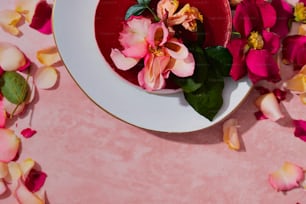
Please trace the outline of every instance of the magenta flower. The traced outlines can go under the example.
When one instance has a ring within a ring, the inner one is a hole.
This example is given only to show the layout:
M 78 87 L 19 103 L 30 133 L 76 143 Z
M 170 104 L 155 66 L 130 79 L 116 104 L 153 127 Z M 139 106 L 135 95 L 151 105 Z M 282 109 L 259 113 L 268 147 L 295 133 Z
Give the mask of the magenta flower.
M 273 57 L 279 49 L 280 45 L 280 41 L 279 36 L 274 33 L 268 31 L 265 29 L 272 27 L 276 20 L 276 13 L 273 7 L 268 2 L 261 0 L 243 0 L 237 7 L 233 22 L 235 30 L 241 34 L 241 38 L 231 40 L 231 41 L 227 46 L 233 57 L 233 62 L 230 74 L 233 79 L 237 80 L 248 74 L 249 77 L 254 84 L 261 80 L 266 80 L 276 82 L 280 80 L 279 68 Z
M 287 36 L 283 41 L 283 47 L 282 51 L 283 61 L 285 64 L 293 64 L 295 67 L 295 69 L 299 69 L 305 65 L 306 63 L 306 36 L 298 35 Z

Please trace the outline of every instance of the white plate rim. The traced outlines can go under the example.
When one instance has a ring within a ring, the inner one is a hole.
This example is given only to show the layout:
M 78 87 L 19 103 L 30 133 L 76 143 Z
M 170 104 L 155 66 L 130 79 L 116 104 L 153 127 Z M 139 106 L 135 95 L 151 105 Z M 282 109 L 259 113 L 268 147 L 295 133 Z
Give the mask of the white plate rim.
M 221 121 L 234 111 L 242 102 L 246 98 L 252 87 L 250 80 L 244 78 L 236 82 L 229 78 L 225 79 L 225 88 L 223 92 L 224 103 L 221 109 L 212 122 L 202 116 L 195 111 L 186 102 L 182 93 L 177 93 L 166 95 L 160 95 L 149 93 L 121 79 L 109 66 L 102 55 L 99 49 L 95 39 L 94 21 L 96 8 L 100 0 L 88 0 L 84 7 L 84 1 L 80 0 L 75 0 L 71 8 L 71 2 L 64 0 L 55 0 L 52 18 L 52 23 L 55 42 L 65 66 L 70 75 L 84 93 L 97 105 L 102 109 L 117 118 L 130 124 L 144 129 L 162 132 L 181 133 L 195 131 L 210 127 Z

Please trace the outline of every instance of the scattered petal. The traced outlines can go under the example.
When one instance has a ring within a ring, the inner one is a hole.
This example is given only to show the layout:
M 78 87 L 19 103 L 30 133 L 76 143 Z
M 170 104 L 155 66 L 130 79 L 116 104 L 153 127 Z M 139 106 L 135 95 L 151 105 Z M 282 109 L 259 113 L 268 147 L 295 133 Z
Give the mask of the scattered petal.
M 255 104 L 260 111 L 268 118 L 273 121 L 276 121 L 284 117 L 280 109 L 280 106 L 275 95 L 272 93 L 268 93 L 258 97 L 255 102 Z
M 13 160 L 17 154 L 19 150 L 20 143 L 20 139 L 16 136 L 12 130 L 6 129 L 0 129 L 0 161 L 4 162 L 8 162 Z
M 33 169 L 35 165 L 35 161 L 33 159 L 29 158 L 26 159 L 19 163 L 19 166 L 22 172 L 23 178 L 26 178 L 31 170 Z
M 25 128 L 27 129 L 23 129 L 21 132 L 22 136 L 26 138 L 30 138 L 35 134 L 38 132 L 35 130 L 30 129 L 32 128 Z
M 0 25 L 3 29 L 5 31 L 15 36 L 18 36 L 20 33 L 19 28 L 18 30 L 17 25 L 21 19 L 22 16 L 17 12 L 12 10 L 3 10 L 1 11 L 0 12 Z
M 290 91 L 302 93 L 306 92 L 306 75 L 299 73 L 295 75 L 290 79 L 284 82 L 284 86 L 285 88 L 290 90 Z
M 16 181 L 18 181 L 22 176 L 22 171 L 19 164 L 16 162 L 11 161 L 11 162 L 8 163 L 8 171 L 9 171 L 8 175 L 4 178 L 7 183 L 16 183 Z
M 4 128 L 5 126 L 7 117 L 5 108 L 4 104 L 4 100 L 3 96 L 1 100 L 0 98 L 0 128 Z
M 40 68 L 36 73 L 34 77 L 34 81 L 37 87 L 41 89 L 49 89 L 55 86 L 56 83 L 58 79 L 58 74 L 56 70 L 52 67 L 42 67 L 44 68 Z
M 47 174 L 41 171 L 40 171 L 33 169 L 29 172 L 29 173 L 25 180 L 25 185 L 29 191 L 34 192 L 35 192 L 39 191 L 44 184 L 47 177 Z
M 34 80 L 32 76 L 28 76 L 28 81 L 27 79 L 29 89 L 28 90 L 27 98 L 25 99 L 25 103 L 27 104 L 31 103 L 34 99 L 35 98 L 36 88 L 34 82 Z
M 24 204 L 43 204 L 45 203 L 44 198 L 42 198 L 35 194 L 29 191 L 22 181 L 20 179 L 18 182 L 18 185 L 14 192 L 14 195 L 18 202 Z
M 7 190 L 7 187 L 3 179 L 0 179 L 0 196 L 4 194 Z
M 304 172 L 302 168 L 292 163 L 288 162 L 284 162 L 283 166 L 281 168 L 274 172 L 269 175 L 269 181 L 271 185 L 275 190 L 280 191 L 287 191 L 300 186 L 300 181 L 301 183 L 304 179 Z
M 19 13 L 25 16 L 25 20 L 29 23 L 31 22 L 35 11 L 35 9 L 38 3 L 42 1 L 40 0 L 16 0 L 15 5 L 15 10 Z
M 4 178 L 8 175 L 8 168 L 7 163 L 4 162 L 0 162 L 0 180 Z
M 289 64 L 293 64 L 298 68 L 300 69 L 302 67 L 306 64 L 306 51 L 305 53 L 306 47 L 306 36 L 298 35 L 289 35 L 291 36 L 287 36 L 283 41 L 283 47 L 282 51 L 283 61 Z
M 55 64 L 61 61 L 61 59 L 58 51 L 56 46 L 54 46 L 41 50 L 37 51 L 36 56 L 40 63 L 44 64 L 42 65 L 50 66 Z
M 33 28 L 44 34 L 52 34 L 52 25 L 51 21 L 52 11 L 52 6 L 45 1 L 40 1 L 36 6 L 34 14 L 32 18 L 32 20 L 29 26 L 32 28 Z
M 223 125 L 223 141 L 227 144 L 230 149 L 235 150 L 239 150 L 240 148 L 240 143 L 238 133 L 238 121 L 235 119 L 230 119 L 226 121 L 225 121 Z
M 302 140 L 306 142 L 306 121 L 302 120 L 293 120 L 293 123 L 295 127 L 294 134 L 297 137 Z
M 16 105 L 18 104 L 15 104 L 11 102 L 7 99 L 4 96 L 3 101 L 3 103 L 4 109 L 9 116 L 15 116 L 21 114 L 22 114 L 25 109 L 25 105 L 26 105 L 24 101 L 23 103 Z

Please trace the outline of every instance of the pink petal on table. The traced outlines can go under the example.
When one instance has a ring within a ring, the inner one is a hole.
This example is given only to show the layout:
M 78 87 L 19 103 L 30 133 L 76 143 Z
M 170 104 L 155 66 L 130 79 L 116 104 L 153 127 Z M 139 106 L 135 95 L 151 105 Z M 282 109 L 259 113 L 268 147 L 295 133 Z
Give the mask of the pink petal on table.
M 27 97 L 25 100 L 25 104 L 29 104 L 30 103 L 34 100 L 36 93 L 36 88 L 34 82 L 34 80 L 32 76 L 28 76 L 28 88 L 29 86 Z
M 52 67 L 42 67 L 44 68 L 39 68 L 37 72 L 35 73 L 34 78 L 34 82 L 37 87 L 41 89 L 49 89 L 55 86 L 56 83 L 58 79 L 58 74 L 56 69 Z
M 280 81 L 280 71 L 278 66 L 272 54 L 266 50 L 259 50 L 251 49 L 248 53 L 246 57 L 246 62 L 248 69 L 249 78 L 251 79 L 254 84 L 261 80 L 265 80 L 273 82 L 277 82 Z
M 6 124 L 7 115 L 6 112 L 4 104 L 4 98 L 3 96 L 0 100 L 0 128 L 4 128 Z
M 33 169 L 29 172 L 29 173 L 25 180 L 25 185 L 28 189 L 28 190 L 32 192 L 36 192 L 39 191 L 44 184 L 47 177 L 47 174 L 41 171 L 40 171 Z
M 306 121 L 302 120 L 293 120 L 293 125 L 295 126 L 294 135 L 300 139 L 306 142 Z
M 45 1 L 40 1 L 36 6 L 31 22 L 29 26 L 32 28 L 33 28 L 44 34 L 51 34 L 52 32 L 52 25 L 51 21 L 52 11 L 52 6 Z
M 12 161 L 8 163 L 8 174 L 4 179 L 7 183 L 14 184 L 22 177 L 22 171 L 19 164 L 16 162 Z
M 223 123 L 223 139 L 224 143 L 226 143 L 230 149 L 235 150 L 239 150 L 240 148 L 240 144 L 238 132 L 238 121 L 235 119 L 231 118 Z
M 30 138 L 35 134 L 38 132 L 35 130 L 30 129 L 32 128 L 27 128 L 25 130 L 24 128 L 21 132 L 21 135 L 26 138 Z
M 16 136 L 12 130 L 6 129 L 0 129 L 0 161 L 4 162 L 8 162 L 13 160 L 17 154 L 19 150 L 20 144 L 20 139 Z
M 21 50 L 14 45 L 9 43 L 5 43 L 3 42 L 1 43 L 0 44 L 0 68 L 5 71 L 15 71 L 20 69 L 24 69 L 28 67 L 29 65 L 29 61 L 28 59 Z
M 3 179 L 0 179 L 0 196 L 4 194 L 8 189 L 6 184 Z
M 6 162 L 0 162 L 0 179 L 1 179 L 5 178 L 8 174 L 8 167 Z
M 264 41 L 264 49 L 268 50 L 271 54 L 276 54 L 278 51 L 280 47 L 280 38 L 277 34 L 270 32 L 264 30 L 263 32 L 262 30 L 262 34 Z
M 274 172 L 269 175 L 269 182 L 274 189 L 278 191 L 286 191 L 291 190 L 300 186 L 300 184 L 304 179 L 304 172 L 302 168 L 292 163 L 288 162 L 284 162 L 283 166 L 281 168 Z
M 43 204 L 45 203 L 45 199 L 29 191 L 22 181 L 20 180 L 19 179 L 17 187 L 14 192 L 14 195 L 17 200 L 20 204 Z
M 233 58 L 233 61 L 232 66 L 230 71 L 230 75 L 234 80 L 238 80 L 245 76 L 247 72 L 245 60 L 245 48 L 247 44 L 247 40 L 243 39 L 233 39 L 228 43 L 227 47 L 231 54 Z
M 115 48 L 111 50 L 111 52 L 110 56 L 115 65 L 118 69 L 123 70 L 125 71 L 130 69 L 136 65 L 139 61 L 139 59 L 132 58 L 130 57 L 126 57 L 122 52 Z
M 11 102 L 4 97 L 3 100 L 3 106 L 6 113 L 10 116 L 15 116 L 21 114 L 22 114 L 25 109 L 25 104 L 26 106 L 25 102 L 21 103 L 22 104 L 17 105 Z
M 61 59 L 58 50 L 56 46 L 53 46 L 51 47 L 37 51 L 36 56 L 40 63 L 44 65 L 49 66 L 53 65 L 61 61 Z
M 258 97 L 255 101 L 255 104 L 260 111 L 268 118 L 273 121 L 276 121 L 284 117 L 280 109 L 280 106 L 277 99 L 273 93 L 268 93 Z
M 39 3 L 43 1 L 44 0 L 15 0 L 15 10 L 19 13 L 25 16 L 25 20 L 29 23 L 31 23 L 36 7 L 38 4 Z
M 28 158 L 24 160 L 19 163 L 19 166 L 21 170 L 23 178 L 26 178 L 31 170 L 33 169 L 36 163 L 33 159 L 29 158 Z
M 17 25 L 20 21 L 22 16 L 17 12 L 12 10 L 3 10 L 1 11 L 0 12 L 0 25 L 4 31 L 5 31 L 15 36 L 17 36 L 20 34 L 20 30 L 17 27 Z

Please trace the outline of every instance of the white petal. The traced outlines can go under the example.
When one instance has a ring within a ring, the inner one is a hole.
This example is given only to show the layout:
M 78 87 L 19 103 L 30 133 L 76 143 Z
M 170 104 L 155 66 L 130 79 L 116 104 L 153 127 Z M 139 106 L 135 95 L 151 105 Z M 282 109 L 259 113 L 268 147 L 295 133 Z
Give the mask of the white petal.
M 255 102 L 255 104 L 262 112 L 265 116 L 273 121 L 276 121 L 284 117 L 280 109 L 280 106 L 274 94 L 272 93 L 268 93 L 258 97 Z
M 194 72 L 195 66 L 195 62 L 192 54 L 189 54 L 187 58 L 180 60 L 176 60 L 172 68 L 170 68 L 172 73 L 173 73 L 177 76 L 182 77 L 186 77 L 191 76 Z
M 3 70 L 8 71 L 15 71 L 26 64 L 26 59 L 23 53 L 15 46 L 11 44 L 7 43 L 0 43 L 0 66 Z
M 58 74 L 56 69 L 52 67 L 42 67 L 44 68 L 39 68 L 35 75 L 34 76 L 34 82 L 38 88 L 43 89 L 48 89 L 53 88 L 56 83 L 58 79 Z
M 117 68 L 121 70 L 127 70 L 133 67 L 137 64 L 139 60 L 137 59 L 126 57 L 122 54 L 122 52 L 117 49 L 112 49 L 110 56 L 114 63 Z

